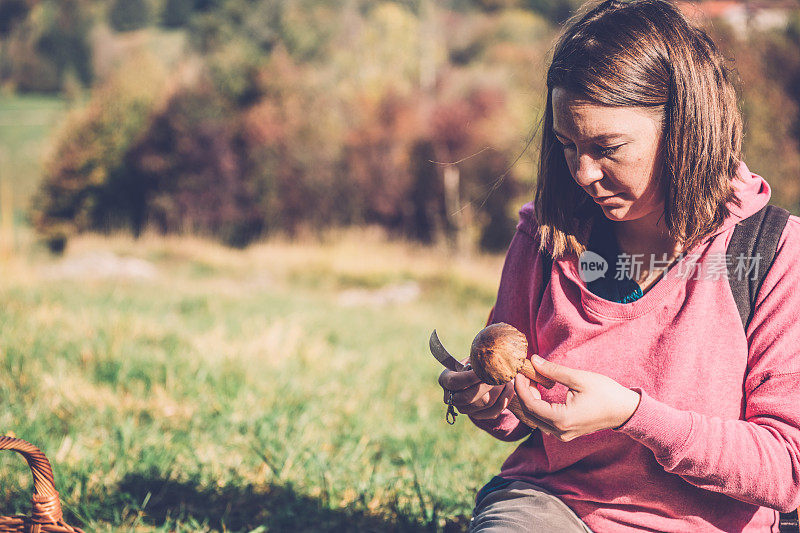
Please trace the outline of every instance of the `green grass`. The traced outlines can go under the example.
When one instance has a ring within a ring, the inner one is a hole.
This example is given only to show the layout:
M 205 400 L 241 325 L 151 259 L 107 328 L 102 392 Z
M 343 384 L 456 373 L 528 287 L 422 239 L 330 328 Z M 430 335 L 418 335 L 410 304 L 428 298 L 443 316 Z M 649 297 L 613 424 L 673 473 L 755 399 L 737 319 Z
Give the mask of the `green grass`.
M 67 261 L 103 250 L 151 261 L 159 271 L 154 280 L 58 278 L 59 262 L 28 246 L 0 265 L 0 390 L 0 433 L 10 432 L 40 446 L 51 460 L 68 521 L 92 531 L 459 531 L 465 528 L 476 489 L 494 474 L 513 445 L 497 442 L 460 417 L 453 428 L 445 424 L 442 394 L 436 380 L 441 369 L 426 349 L 428 334 L 436 326 L 445 344 L 462 353 L 483 323 L 492 301 L 502 260 L 500 256 L 457 260 L 442 250 L 426 250 L 360 235 L 311 246 L 272 242 L 235 252 L 203 241 L 147 238 L 142 240 L 85 238 L 71 244 Z M 31 486 L 29 470 L 20 456 L 0 453 L 0 508 L 4 514 L 28 511 Z M 411 281 L 420 284 L 420 298 L 403 304 L 343 306 L 338 296 L 346 289 L 378 290 L 383 286 Z
M 51 135 L 67 111 L 67 103 L 60 97 L 36 96 L 0 96 L 0 179 L 9 179 L 14 201 L 13 205 L 16 212 L 23 212 L 27 209 L 29 200 L 41 179 L 42 169 L 42 159 L 46 152 Z

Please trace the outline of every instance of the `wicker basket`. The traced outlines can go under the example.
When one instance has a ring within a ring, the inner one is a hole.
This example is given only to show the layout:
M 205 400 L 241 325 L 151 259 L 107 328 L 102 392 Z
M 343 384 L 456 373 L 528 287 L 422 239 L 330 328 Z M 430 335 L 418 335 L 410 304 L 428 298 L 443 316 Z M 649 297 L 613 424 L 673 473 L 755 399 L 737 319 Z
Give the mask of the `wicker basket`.
M 34 482 L 31 516 L 18 515 L 14 516 L 0 516 L 0 533 L 20 532 L 25 533 L 84 533 L 81 529 L 72 527 L 63 522 L 61 506 L 58 493 L 55 489 L 52 469 L 45 455 L 35 446 L 23 440 L 9 437 L 0 437 L 0 450 L 10 450 L 19 452 L 26 460 L 33 474 Z

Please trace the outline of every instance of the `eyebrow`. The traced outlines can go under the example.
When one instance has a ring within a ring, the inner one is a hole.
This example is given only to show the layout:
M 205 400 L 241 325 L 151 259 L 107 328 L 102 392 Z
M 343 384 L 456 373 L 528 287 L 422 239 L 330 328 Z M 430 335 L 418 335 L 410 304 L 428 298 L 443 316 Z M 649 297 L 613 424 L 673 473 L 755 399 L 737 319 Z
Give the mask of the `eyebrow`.
M 621 133 L 607 133 L 588 138 L 588 140 L 593 141 L 605 140 L 620 139 L 626 139 L 630 140 L 630 137 L 628 135 Z M 557 135 L 563 138 L 570 138 L 565 135 L 559 132 L 553 128 L 552 131 Z

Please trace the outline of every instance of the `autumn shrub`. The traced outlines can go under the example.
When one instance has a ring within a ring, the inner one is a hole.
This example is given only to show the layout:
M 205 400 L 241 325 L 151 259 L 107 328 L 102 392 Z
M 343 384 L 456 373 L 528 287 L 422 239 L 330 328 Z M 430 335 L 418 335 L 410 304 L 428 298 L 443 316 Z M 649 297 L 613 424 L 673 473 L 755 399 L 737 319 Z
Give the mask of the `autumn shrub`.
M 405 236 L 428 242 L 445 237 L 455 238 L 459 232 L 477 230 L 482 247 L 496 249 L 506 245 L 514 229 L 507 206 L 518 192 L 514 175 L 507 172 L 510 164 L 509 152 L 494 146 L 496 141 L 483 125 L 495 115 L 505 115 L 503 91 L 482 87 L 473 87 L 451 98 L 437 100 L 423 94 L 414 94 L 404 97 L 390 91 L 374 104 L 361 104 L 361 123 L 350 131 L 346 146 L 347 179 L 352 180 L 358 211 L 365 222 L 379 224 Z
M 411 10 L 383 4 L 368 12 L 375 25 L 354 36 L 352 42 L 372 49 L 376 57 L 354 62 L 336 53 L 330 65 L 309 60 L 298 41 L 289 48 L 281 39 L 266 53 L 255 39 L 231 35 L 221 22 L 223 40 L 205 41 L 200 73 L 190 82 L 133 79 L 142 67 L 127 65 L 122 74 L 96 91 L 88 107 L 71 121 L 59 140 L 32 212 L 36 227 L 53 243 L 81 230 L 110 231 L 125 228 L 138 235 L 147 228 L 166 233 L 197 233 L 213 237 L 232 246 L 243 246 L 267 233 L 317 234 L 329 227 L 369 224 L 381 226 L 393 234 L 426 242 L 447 239 L 463 243 L 464 237 L 489 249 L 503 248 L 513 232 L 514 210 L 508 208 L 519 192 L 516 173 L 508 171 L 515 154 L 508 126 L 525 120 L 523 114 L 512 114 L 508 92 L 501 83 L 486 84 L 486 75 L 479 70 L 443 68 L 422 87 L 415 83 L 421 74 L 417 60 L 412 56 L 394 59 L 400 43 L 414 44 L 408 32 L 419 30 Z M 253 17 L 280 15 L 273 28 L 280 33 L 297 13 L 286 7 L 263 5 L 254 9 Z M 512 25 L 503 17 L 494 26 L 513 28 L 518 33 L 536 22 L 526 20 Z M 231 17 L 241 3 L 233 2 L 226 6 Z M 203 9 L 192 18 L 192 25 L 202 23 Z M 385 65 L 392 60 L 402 81 Z
M 63 126 L 55 147 L 45 164 L 45 172 L 39 189 L 32 202 L 31 217 L 34 226 L 55 249 L 72 234 L 90 229 L 106 229 L 110 210 L 105 207 L 110 195 L 107 188 L 117 180 L 124 167 L 126 155 L 148 123 L 155 107 L 165 76 L 160 64 L 147 55 L 141 55 L 131 59 L 102 85 L 96 88 L 88 105 L 70 116 Z
M 244 170 L 244 158 L 234 109 L 210 87 L 200 86 L 177 93 L 154 118 L 137 143 L 127 154 L 121 179 L 107 190 L 115 195 L 116 202 L 105 202 L 108 212 L 126 212 L 135 233 L 141 232 L 145 223 L 165 233 L 192 233 L 213 236 L 230 245 L 243 246 L 262 233 L 264 218 L 258 207 L 258 193 Z

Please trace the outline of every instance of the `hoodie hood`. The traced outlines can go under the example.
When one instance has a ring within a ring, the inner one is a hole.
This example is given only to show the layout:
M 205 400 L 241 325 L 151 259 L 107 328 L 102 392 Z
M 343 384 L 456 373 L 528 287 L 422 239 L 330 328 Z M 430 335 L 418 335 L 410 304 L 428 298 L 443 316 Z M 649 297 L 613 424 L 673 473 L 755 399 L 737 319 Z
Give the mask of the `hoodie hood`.
M 706 240 L 726 231 L 734 226 L 742 220 L 756 213 L 768 203 L 771 197 L 771 188 L 765 179 L 758 175 L 751 172 L 744 162 L 740 162 L 736 177 L 732 183 L 736 197 L 742 202 L 740 207 L 732 203 L 728 204 L 730 212 L 723 224 L 710 236 Z

